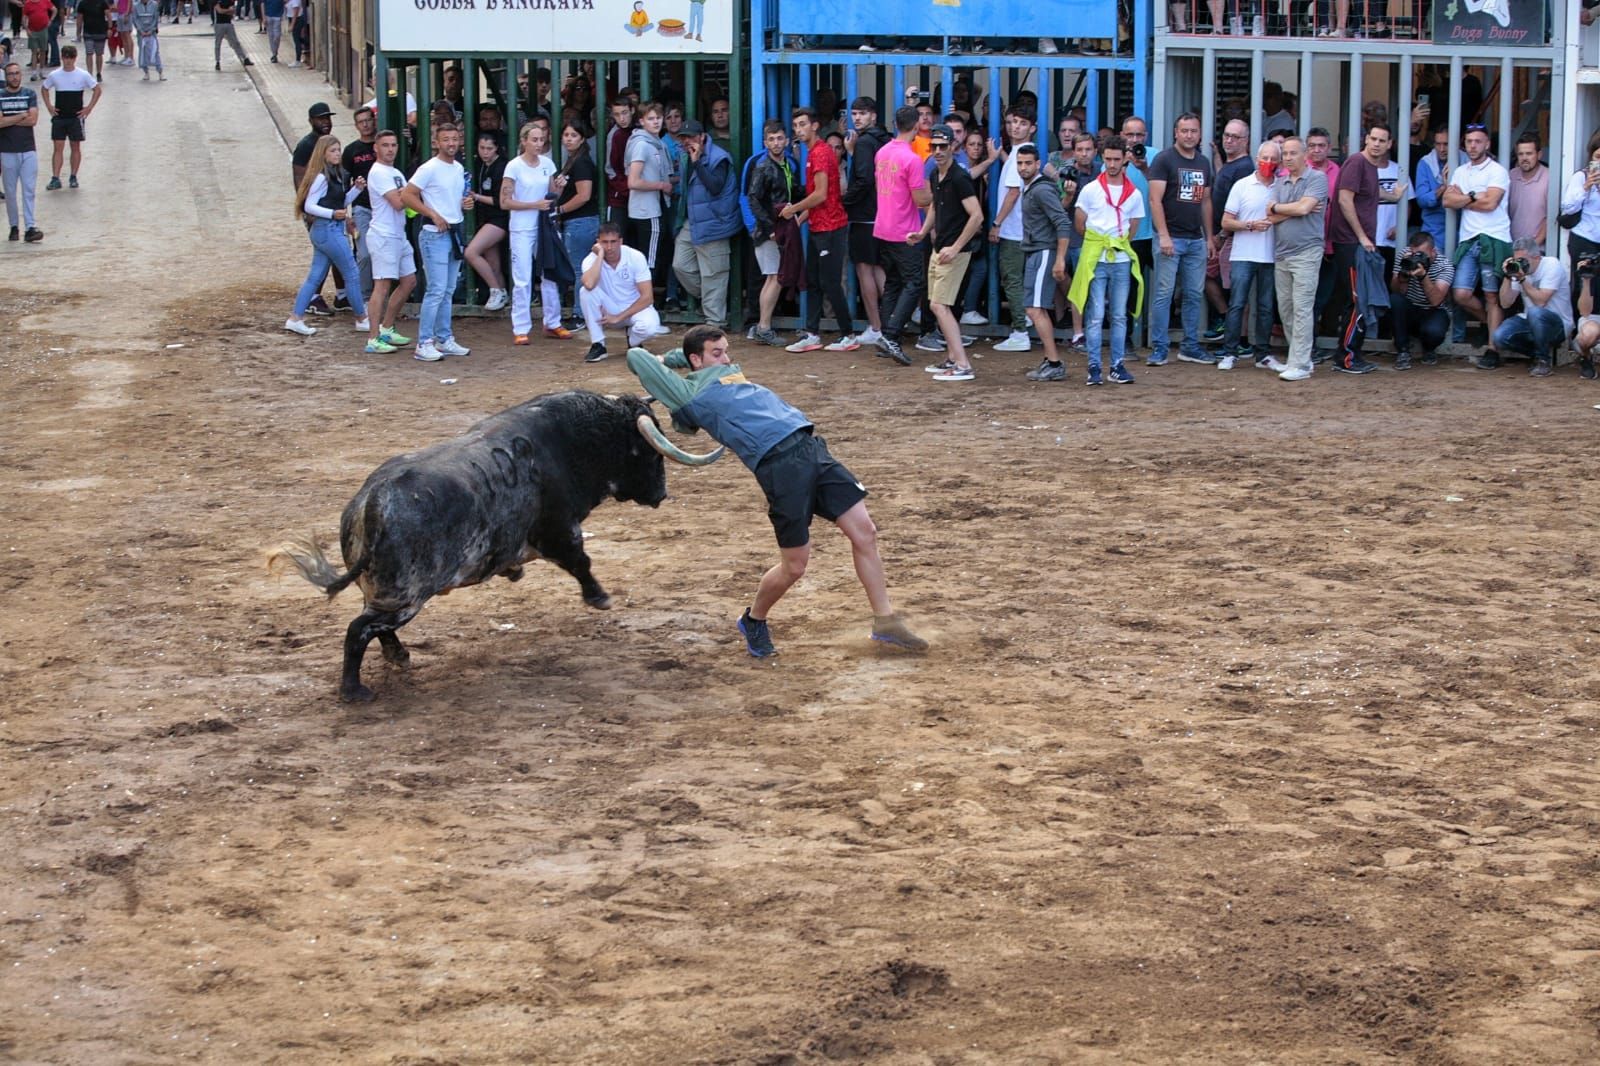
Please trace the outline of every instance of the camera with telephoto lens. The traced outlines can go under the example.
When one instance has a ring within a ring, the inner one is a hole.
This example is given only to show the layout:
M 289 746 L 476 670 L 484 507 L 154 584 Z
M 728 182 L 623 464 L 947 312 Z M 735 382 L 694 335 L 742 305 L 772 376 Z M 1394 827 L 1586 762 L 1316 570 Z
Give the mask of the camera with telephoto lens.
M 1142 160 L 1146 158 L 1146 145 L 1142 143 L 1138 143 L 1131 146 L 1130 151 L 1134 159 Z
M 1423 251 L 1409 251 L 1400 258 L 1398 265 L 1400 273 L 1410 275 L 1425 275 L 1429 264 L 1429 258 Z
M 1523 278 L 1531 268 L 1531 262 L 1525 257 L 1517 256 L 1506 260 L 1503 266 L 1505 275 L 1512 278 Z

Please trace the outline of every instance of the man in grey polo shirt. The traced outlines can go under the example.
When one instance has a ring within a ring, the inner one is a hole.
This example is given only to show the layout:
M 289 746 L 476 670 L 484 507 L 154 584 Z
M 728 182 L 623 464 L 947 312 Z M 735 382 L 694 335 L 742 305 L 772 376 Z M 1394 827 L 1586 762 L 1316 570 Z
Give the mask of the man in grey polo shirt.
M 1285 381 L 1305 380 L 1312 375 L 1312 350 L 1314 343 L 1314 304 L 1323 255 L 1325 221 L 1329 192 L 1326 176 L 1307 165 L 1305 145 L 1299 137 L 1285 139 L 1281 153 L 1287 174 L 1276 179 L 1267 208 L 1269 219 L 1274 225 L 1275 284 L 1279 310 L 1289 342 L 1287 367 L 1271 358 L 1261 365 L 1276 372 Z

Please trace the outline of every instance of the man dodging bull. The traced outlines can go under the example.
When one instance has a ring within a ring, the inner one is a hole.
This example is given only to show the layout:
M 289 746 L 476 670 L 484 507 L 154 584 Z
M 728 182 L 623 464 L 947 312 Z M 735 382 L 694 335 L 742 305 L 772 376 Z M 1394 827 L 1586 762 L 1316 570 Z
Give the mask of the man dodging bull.
M 834 522 L 850 541 L 856 573 L 874 613 L 872 639 L 916 652 L 926 650 L 927 642 L 913 633 L 892 609 L 877 545 L 876 530 L 865 505 L 866 489 L 813 432 L 813 422 L 770 390 L 748 381 L 738 365 L 730 363 L 727 334 L 720 328 L 703 324 L 686 332 L 682 350 L 692 373 L 681 378 L 645 349 L 630 348 L 627 363 L 649 392 L 672 411 L 674 426 L 689 433 L 702 428 L 714 439 L 732 449 L 754 474 L 765 493 L 782 558 L 763 575 L 752 604 L 736 623 L 751 655 L 760 659 L 776 654 L 767 622 L 768 612 L 805 573 L 810 553 L 809 525 L 816 514 Z
M 366 609 L 347 628 L 339 696 L 347 702 L 374 698 L 359 676 L 366 647 L 376 637 L 389 662 L 404 665 L 410 656 L 396 634 L 432 596 L 501 576 L 518 581 L 525 562 L 542 557 L 556 563 L 578 580 L 585 602 L 598 609 L 609 609 L 610 598 L 592 575 L 580 524 L 607 496 L 656 508 L 667 495 L 663 456 L 689 466 L 705 465 L 721 457 L 723 448 L 702 456 L 683 452 L 665 438 L 643 399 L 572 392 L 542 396 L 489 417 L 456 439 L 387 460 L 370 477 L 342 513 L 340 541 L 348 571 L 340 575 L 313 542 L 287 544 L 270 555 L 269 567 L 290 563 L 331 598 L 353 582 L 363 591 Z

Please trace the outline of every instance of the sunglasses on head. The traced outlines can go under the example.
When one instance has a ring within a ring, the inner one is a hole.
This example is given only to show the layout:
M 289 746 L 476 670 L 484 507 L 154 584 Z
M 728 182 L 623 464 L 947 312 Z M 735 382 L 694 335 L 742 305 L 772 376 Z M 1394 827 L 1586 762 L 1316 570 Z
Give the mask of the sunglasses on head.
M 1481 131 L 1486 131 L 1486 126 L 1483 124 L 1476 123 L 1465 125 L 1465 132 Z

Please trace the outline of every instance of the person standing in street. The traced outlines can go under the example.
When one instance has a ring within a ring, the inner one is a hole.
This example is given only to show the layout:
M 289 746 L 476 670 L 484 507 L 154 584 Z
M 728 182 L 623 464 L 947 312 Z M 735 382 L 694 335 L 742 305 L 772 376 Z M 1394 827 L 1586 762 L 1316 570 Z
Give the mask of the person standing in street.
M 29 243 L 40 242 L 45 234 L 35 226 L 35 192 L 38 168 L 34 127 L 38 118 L 38 97 L 34 90 L 23 85 L 23 69 L 17 61 L 10 61 L 4 67 L 4 88 L 0 90 L 0 175 L 9 223 L 9 240 L 15 241 L 22 237 Z M 25 227 L 25 233 L 19 232 L 19 223 Z
M 1276 179 L 1267 210 L 1273 228 L 1274 280 L 1279 311 L 1288 343 L 1288 362 L 1286 366 L 1269 357 L 1265 368 L 1276 371 L 1281 380 L 1298 381 L 1309 378 L 1313 370 L 1312 352 L 1315 341 L 1315 298 L 1322 270 L 1326 227 L 1325 218 L 1329 193 L 1326 176 L 1309 165 L 1305 142 L 1297 137 L 1288 137 L 1281 147 L 1284 175 Z
M 683 188 L 687 211 L 686 223 L 677 235 L 673 261 L 674 272 L 683 288 L 701 303 L 701 311 L 708 324 L 723 327 L 727 326 L 727 301 L 730 279 L 732 239 L 742 228 L 738 199 L 738 180 L 731 156 L 712 142 L 700 122 L 687 119 L 675 135 L 683 160 Z
M 879 241 L 880 259 L 887 271 L 882 306 L 886 311 L 882 332 L 876 343 L 882 356 L 894 359 L 899 365 L 910 366 L 913 362 L 900 345 L 900 336 L 922 296 L 925 283 L 921 252 L 906 243 L 906 236 L 919 231 L 923 222 L 919 211 L 932 203 L 932 195 L 927 186 L 924 164 L 909 144 L 917 133 L 918 113 L 914 107 L 902 107 L 895 112 L 896 137 L 878 150 L 875 158 L 877 201 L 874 235 Z
M 84 67 L 98 79 L 103 77 L 103 68 L 110 30 L 110 15 L 112 8 L 110 0 L 79 0 L 77 11 L 77 25 L 84 51 Z
M 324 102 L 318 102 L 310 107 L 308 114 L 310 129 L 296 145 L 291 154 L 291 169 L 293 186 L 298 189 L 318 141 L 331 133 L 333 125 L 332 109 Z M 331 308 L 320 294 L 315 295 L 307 310 L 313 315 L 322 316 L 330 315 L 336 310 L 346 310 L 349 306 L 346 290 L 346 279 L 335 264 L 332 268 L 336 289 L 335 303 Z
M 297 220 L 309 221 L 308 232 L 313 249 L 312 263 L 296 297 L 291 315 L 283 324 L 286 330 L 308 337 L 318 332 L 304 322 L 304 314 L 331 261 L 353 274 L 355 268 L 349 238 L 353 224 L 348 207 L 365 181 L 352 181 L 341 165 L 341 145 L 337 138 L 325 135 L 315 146 L 312 166 L 307 169 L 297 190 L 294 209 Z M 357 317 L 354 329 L 365 334 L 369 328 L 361 293 L 351 292 L 352 307 Z
M 1024 183 L 1019 173 L 1016 152 L 1023 144 L 1032 144 L 1037 128 L 1034 112 L 1015 104 L 1006 110 L 1005 121 L 1009 143 L 1002 169 L 999 193 L 1000 199 L 988 237 L 989 242 L 998 246 L 997 263 L 1011 321 L 1011 331 L 1008 337 L 993 346 L 995 351 L 1024 352 L 1031 350 L 1025 283 L 1026 256 L 1023 250 L 1023 223 L 1020 202 Z M 999 154 L 1000 144 L 991 144 L 993 150 Z
M 820 333 L 824 296 L 831 306 L 840 332 L 839 340 L 825 346 L 829 352 L 855 351 L 861 346 L 855 336 L 844 283 L 848 257 L 848 220 L 841 202 L 841 169 L 834 151 L 821 136 L 816 114 L 808 108 L 795 108 L 790 119 L 795 139 L 806 151 L 804 198 L 779 209 L 780 217 L 807 222 L 811 234 L 806 249 L 807 305 L 806 332 L 785 350 L 795 354 L 824 348 Z
M 138 36 L 138 47 L 139 65 L 143 72 L 142 80 L 149 81 L 151 68 L 155 69 L 161 82 L 166 80 L 159 45 L 159 34 L 161 13 L 159 0 L 134 0 L 131 11 L 132 25 Z
M 369 169 L 376 159 L 373 141 L 376 133 L 377 123 L 375 110 L 362 106 L 355 111 L 353 119 L 358 134 L 357 139 L 344 147 L 342 165 L 352 179 L 365 179 Z M 358 283 L 363 296 L 370 296 L 372 289 L 371 267 L 367 251 L 366 236 L 372 213 L 367 189 L 363 186 L 351 207 L 356 230 L 356 247 L 355 258 L 359 273 Z
M 42 84 L 40 95 L 51 117 L 52 159 L 52 178 L 46 187 L 47 192 L 62 189 L 60 177 L 66 146 L 70 141 L 70 188 L 78 188 L 85 128 L 84 122 L 98 104 L 102 94 L 102 86 L 91 74 L 76 65 L 78 56 L 77 48 L 71 44 L 61 47 L 63 66 L 49 75 Z M 84 103 L 84 93 L 91 93 L 89 101 Z
M 1507 170 L 1489 153 L 1490 139 L 1482 125 L 1469 125 L 1463 139 L 1468 161 L 1457 166 L 1439 196 L 1443 207 L 1460 211 L 1458 241 L 1453 256 L 1456 267 L 1453 296 L 1456 305 L 1486 324 L 1490 341 L 1474 364 L 1485 370 L 1500 366 L 1500 357 L 1494 342 L 1504 318 L 1504 309 L 1497 298 L 1503 277 L 1500 266 L 1510 254 L 1512 239 L 1507 201 L 1511 182 Z M 1481 289 L 1482 299 L 1474 292 Z
M 628 245 L 641 252 L 650 266 L 655 287 L 664 292 L 668 266 L 671 255 L 666 249 L 670 236 L 668 212 L 672 201 L 671 163 L 661 133 L 664 126 L 664 108 L 657 102 L 646 102 L 639 110 L 637 124 L 629 134 L 624 156 L 628 185 L 626 236 Z
M 1214 366 L 1216 359 L 1202 348 L 1200 337 L 1206 261 L 1214 251 L 1212 187 L 1215 181 L 1210 160 L 1199 150 L 1200 116 L 1185 112 L 1174 123 L 1174 145 L 1155 156 L 1148 173 L 1150 192 L 1149 206 L 1156 233 L 1156 283 L 1151 323 L 1151 366 L 1163 366 L 1168 359 L 1171 303 L 1176 295 L 1181 299 L 1182 338 L 1177 355 L 1178 360 Z
M 483 309 L 490 312 L 504 309 L 510 300 L 502 266 L 504 245 L 509 232 L 509 213 L 501 205 L 501 192 L 508 160 L 501 151 L 499 138 L 495 132 L 480 129 L 476 150 L 476 163 L 473 170 L 473 188 L 475 231 L 464 253 L 466 261 L 489 291 Z
M 1256 154 L 1254 171 L 1231 181 L 1220 222 L 1222 229 L 1231 235 L 1230 259 L 1231 289 L 1226 315 L 1222 354 L 1217 363 L 1218 370 L 1232 370 L 1236 360 L 1253 354 L 1255 366 L 1265 368 L 1270 358 L 1270 337 L 1273 319 L 1275 262 L 1273 224 L 1268 217 L 1268 206 L 1273 197 L 1273 188 L 1282 158 L 1281 148 L 1271 140 L 1262 142 Z M 1253 284 L 1255 291 L 1253 351 L 1247 345 L 1245 314 Z
M 388 354 L 412 341 L 396 331 L 397 318 L 414 289 L 416 269 L 414 253 L 407 237 L 402 191 L 407 183 L 404 175 L 394 167 L 399 141 L 395 132 L 386 130 L 377 134 L 374 143 L 375 160 L 368 171 L 366 192 L 373 212 L 366 238 L 374 279 L 369 311 L 370 330 L 366 353 Z
M 868 327 L 857 336 L 858 342 L 864 345 L 874 345 L 881 334 L 880 298 L 885 284 L 885 271 L 879 260 L 879 246 L 873 233 L 876 211 L 876 153 L 891 138 L 878 124 L 878 106 L 874 97 L 860 96 L 850 104 L 852 129 L 845 134 L 846 150 L 850 157 L 849 182 L 841 197 L 849 219 L 849 259 L 854 265 L 858 292 Z
M 55 8 L 52 0 L 23 0 L 20 11 L 22 23 L 27 32 L 27 45 L 30 51 L 31 81 L 40 81 L 47 69 L 49 54 L 49 29 L 55 17 Z
M 1335 358 L 1334 370 L 1356 376 L 1376 370 L 1376 366 L 1361 356 L 1365 331 L 1361 285 L 1364 255 L 1378 256 L 1376 245 L 1379 202 L 1394 203 L 1406 193 L 1404 179 L 1398 179 L 1389 193 L 1382 191 L 1379 170 L 1387 156 L 1392 138 L 1387 126 L 1376 123 L 1368 129 L 1362 151 L 1348 157 L 1341 167 L 1335 193 L 1337 214 L 1329 229 L 1334 243 L 1333 286 L 1324 315 L 1324 328 L 1339 341 L 1340 349 Z M 1382 274 L 1386 293 L 1388 275 Z
M 1135 380 L 1125 366 L 1129 318 L 1142 312 L 1145 285 L 1140 261 L 1132 240 L 1145 213 L 1144 197 L 1125 171 L 1129 155 L 1124 138 L 1112 134 L 1101 144 L 1102 173 L 1080 189 L 1075 205 L 1074 224 L 1084 238 L 1069 294 L 1069 302 L 1083 310 L 1087 359 L 1086 386 L 1102 385 L 1102 330 L 1109 306 L 1111 324 L 1109 377 L 1114 383 L 1131 384 Z M 1058 380 L 1042 366 L 1037 380 Z M 1130 300 L 1131 283 L 1136 281 L 1138 295 Z
M 540 297 L 545 337 L 567 339 L 572 335 L 560 323 L 561 304 L 558 284 L 539 270 L 539 241 L 556 239 L 554 232 L 544 221 L 556 201 L 551 186 L 558 169 L 547 153 L 547 134 L 544 124 L 529 122 L 522 127 L 519 139 L 520 153 L 506 165 L 500 187 L 499 204 L 509 215 L 509 233 L 511 256 L 511 322 L 516 346 L 528 345 L 532 324 L 531 305 L 533 276 L 540 274 Z
M 271 63 L 276 64 L 280 62 L 278 53 L 281 44 L 285 5 L 285 0 L 262 0 L 260 5 L 269 47 Z
M 1509 188 L 1507 198 L 1507 209 L 1513 241 L 1529 237 L 1543 246 L 1546 240 L 1550 171 L 1539 159 L 1541 148 L 1538 135 L 1529 131 L 1518 137 L 1515 147 L 1515 165 L 1509 172 Z
M 974 371 L 964 344 L 954 308 L 959 301 L 971 257 L 982 246 L 978 237 L 984 218 L 974 183 L 965 169 L 953 163 L 957 138 L 950 124 L 937 124 L 930 132 L 930 147 L 935 164 L 930 177 L 931 205 L 920 231 L 907 236 L 908 244 L 919 245 L 931 239 L 931 254 L 928 267 L 928 297 L 930 311 L 944 337 L 948 357 L 942 363 L 927 368 L 938 382 L 961 382 L 974 380 Z
M 442 123 L 433 130 L 435 155 L 419 166 L 402 192 L 404 206 L 427 219 L 418 236 L 426 275 L 426 286 L 419 317 L 416 359 L 434 362 L 445 356 L 466 356 L 471 351 L 454 340 L 452 325 L 453 301 L 464 251 L 459 229 L 464 219 L 463 212 L 473 206 L 464 168 L 457 160 L 462 140 L 461 129 L 453 123 Z
M 1024 143 L 1013 150 L 1024 187 L 1017 207 L 1023 227 L 1022 250 L 1025 257 L 1024 298 L 1028 319 L 1040 336 L 1044 355 L 1031 380 L 1054 380 L 1052 367 L 1062 367 L 1056 343 L 1053 313 L 1057 285 L 1066 281 L 1071 237 L 1075 219 L 1064 207 L 1059 187 L 1042 173 L 1040 155 L 1035 145 Z M 1073 191 L 1074 203 L 1078 191 L 1075 184 Z
M 253 65 L 253 61 L 246 56 L 237 35 L 234 23 L 235 0 L 214 0 L 212 7 L 214 42 L 214 69 L 220 71 L 220 59 L 222 43 L 227 40 L 243 66 L 248 67 Z

